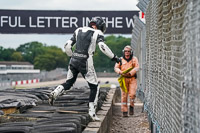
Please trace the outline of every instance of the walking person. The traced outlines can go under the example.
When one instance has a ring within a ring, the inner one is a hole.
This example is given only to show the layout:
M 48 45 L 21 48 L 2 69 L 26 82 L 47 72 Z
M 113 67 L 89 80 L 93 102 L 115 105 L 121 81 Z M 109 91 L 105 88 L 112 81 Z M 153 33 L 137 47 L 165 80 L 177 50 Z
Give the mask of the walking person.
M 136 97 L 137 82 L 136 78 L 137 78 L 136 72 L 139 71 L 139 65 L 137 57 L 133 56 L 133 51 L 131 47 L 131 46 L 128 45 L 124 47 L 123 52 L 123 57 L 121 57 L 121 63 L 116 63 L 114 69 L 116 73 L 120 74 L 124 81 L 123 80 L 120 84 L 121 92 L 121 109 L 123 117 L 127 117 L 128 115 L 128 95 L 130 99 L 129 114 L 129 115 L 133 115 L 134 113 L 134 101 Z M 124 84 L 124 85 L 121 84 L 125 83 Z
M 65 49 L 66 53 L 70 58 L 66 82 L 57 86 L 55 90 L 50 93 L 49 100 L 49 104 L 52 105 L 58 96 L 62 94 L 64 90 L 69 90 L 71 87 L 75 82 L 77 78 L 78 73 L 80 72 L 88 84 L 90 89 L 89 102 L 89 115 L 91 116 L 92 120 L 100 120 L 96 115 L 95 108 L 98 98 L 98 90 L 99 90 L 97 77 L 96 74 L 93 64 L 93 57 L 96 47 L 97 43 L 99 47 L 102 52 L 106 55 L 113 61 L 119 62 L 120 60 L 110 49 L 104 42 L 104 34 L 106 30 L 106 25 L 104 21 L 101 17 L 94 17 L 90 22 L 88 27 L 81 27 L 75 30 L 75 31 L 71 39 L 67 41 L 65 45 Z M 75 48 L 72 52 L 72 48 L 75 44 Z

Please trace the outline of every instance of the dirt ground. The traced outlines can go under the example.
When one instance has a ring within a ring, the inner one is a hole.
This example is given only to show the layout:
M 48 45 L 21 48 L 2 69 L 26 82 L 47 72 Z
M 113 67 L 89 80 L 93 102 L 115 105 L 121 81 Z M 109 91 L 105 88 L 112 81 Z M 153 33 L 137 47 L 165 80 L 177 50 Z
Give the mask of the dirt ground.
M 148 119 L 147 120 L 147 115 L 144 111 L 144 113 L 142 113 L 142 107 L 144 107 L 140 105 L 143 104 L 138 100 L 137 99 L 134 109 L 134 114 L 133 116 L 123 117 L 122 116 L 120 103 L 115 104 L 114 109 L 113 107 L 113 112 L 112 127 L 111 125 L 109 133 L 150 133 Z

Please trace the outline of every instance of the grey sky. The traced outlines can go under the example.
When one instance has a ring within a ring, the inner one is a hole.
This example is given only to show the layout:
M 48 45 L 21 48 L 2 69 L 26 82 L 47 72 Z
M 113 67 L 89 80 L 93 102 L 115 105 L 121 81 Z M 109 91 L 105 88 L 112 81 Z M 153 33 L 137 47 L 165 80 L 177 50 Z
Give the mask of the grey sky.
M 6 9 L 37 10 L 88 10 L 86 11 L 95 10 L 103 11 L 116 10 L 139 10 L 136 5 L 138 2 L 138 0 L 0 0 L 0 9 Z M 10 47 L 11 48 L 16 48 L 21 44 L 25 44 L 23 43 L 34 41 L 38 41 L 44 43 L 48 45 L 56 45 L 59 47 L 63 48 L 63 46 L 67 40 L 72 36 L 68 34 L 27 34 L 29 35 L 23 34 L 0 34 L 0 46 L 4 46 L 2 47 L 6 48 Z M 132 35 L 127 35 L 125 36 L 129 37 Z

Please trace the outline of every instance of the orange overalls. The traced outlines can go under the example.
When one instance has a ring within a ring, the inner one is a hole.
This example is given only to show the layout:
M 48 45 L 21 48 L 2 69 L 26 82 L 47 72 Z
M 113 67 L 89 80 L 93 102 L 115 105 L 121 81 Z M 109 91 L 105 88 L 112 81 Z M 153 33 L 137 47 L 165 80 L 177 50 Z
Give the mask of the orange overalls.
M 131 67 L 133 67 L 133 69 L 129 72 L 131 75 L 131 77 L 129 78 L 125 78 L 125 82 L 128 92 L 129 93 L 125 93 L 121 88 L 121 108 L 122 112 L 128 112 L 127 99 L 129 94 L 130 102 L 130 106 L 134 107 L 134 100 L 136 96 L 137 82 L 137 81 L 134 76 L 135 75 L 138 70 L 139 72 L 139 65 L 137 57 L 133 57 L 128 63 L 124 58 L 120 58 L 122 59 L 122 63 L 120 66 L 120 63 L 116 63 L 114 68 L 116 73 L 120 74 L 118 73 L 121 71 L 122 71 L 126 70 Z

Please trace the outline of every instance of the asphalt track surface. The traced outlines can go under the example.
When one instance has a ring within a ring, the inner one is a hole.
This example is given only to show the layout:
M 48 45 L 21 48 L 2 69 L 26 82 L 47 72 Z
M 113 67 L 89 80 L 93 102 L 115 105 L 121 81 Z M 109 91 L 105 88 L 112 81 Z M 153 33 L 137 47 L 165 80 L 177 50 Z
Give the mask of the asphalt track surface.
M 30 88 L 34 88 L 47 87 L 47 86 L 49 87 L 56 86 L 65 82 L 66 80 L 67 79 L 63 79 L 54 81 L 41 82 L 32 84 L 18 85 L 15 87 L 18 89 Z M 100 81 L 100 85 L 103 84 L 107 83 L 112 84 L 114 84 L 118 86 L 119 84 L 117 80 L 117 77 L 102 77 L 104 78 L 100 77 L 102 78 L 98 78 L 98 81 Z M 81 77 L 78 77 L 74 85 L 73 86 L 73 87 L 77 87 L 88 86 L 88 85 L 85 79 Z

